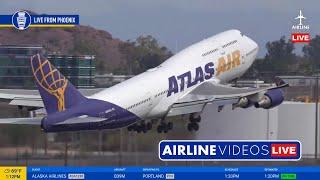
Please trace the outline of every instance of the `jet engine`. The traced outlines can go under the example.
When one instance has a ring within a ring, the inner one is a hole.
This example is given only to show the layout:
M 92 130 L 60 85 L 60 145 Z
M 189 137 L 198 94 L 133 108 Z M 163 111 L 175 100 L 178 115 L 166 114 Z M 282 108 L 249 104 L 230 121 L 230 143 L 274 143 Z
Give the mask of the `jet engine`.
M 239 107 L 244 108 L 248 108 L 252 106 L 253 104 L 251 100 L 246 97 L 243 97 L 239 99 L 239 100 L 235 105 L 234 103 L 234 108 Z
M 269 109 L 279 105 L 283 102 L 284 99 L 283 92 L 281 89 L 271 89 L 273 90 L 268 90 L 259 101 L 254 104 L 256 108 L 260 108 Z

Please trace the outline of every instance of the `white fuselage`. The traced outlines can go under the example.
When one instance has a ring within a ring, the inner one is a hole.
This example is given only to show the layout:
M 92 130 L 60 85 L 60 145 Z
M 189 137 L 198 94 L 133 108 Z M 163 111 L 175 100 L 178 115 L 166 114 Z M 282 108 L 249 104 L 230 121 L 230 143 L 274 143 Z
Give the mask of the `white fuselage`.
M 202 82 L 194 83 L 188 88 L 188 82 L 193 82 L 196 77 L 196 68 L 200 67 L 203 71 L 203 77 L 207 74 L 204 67 L 209 63 L 213 63 L 212 69 L 214 69 L 212 77 L 204 79 L 204 81 L 213 81 L 217 83 L 224 83 L 241 76 L 252 65 L 258 51 L 258 47 L 255 42 L 237 30 L 229 30 L 203 40 L 183 50 L 170 58 L 157 67 L 149 70 L 121 83 L 106 89 L 90 97 L 109 102 L 119 106 L 133 113 L 142 119 L 151 119 L 163 117 L 167 112 L 170 106 L 174 103 L 181 97 L 202 83 Z M 168 79 L 173 76 L 176 78 L 179 88 L 178 92 L 170 92 L 170 83 Z M 176 77 L 190 71 L 192 77 L 185 77 L 183 90 L 181 87 L 182 80 Z

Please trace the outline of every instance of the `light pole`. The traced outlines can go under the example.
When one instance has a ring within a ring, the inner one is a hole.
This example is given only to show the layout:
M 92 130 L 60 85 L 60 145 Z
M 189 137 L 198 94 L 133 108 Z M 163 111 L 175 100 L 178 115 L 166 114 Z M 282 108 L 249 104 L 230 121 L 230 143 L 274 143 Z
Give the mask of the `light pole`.
M 315 113 L 315 159 L 318 159 L 318 109 L 319 97 L 318 93 L 319 87 L 319 76 L 320 75 L 316 74 L 316 82 L 315 87 L 316 85 L 315 92 L 315 108 L 316 106 Z

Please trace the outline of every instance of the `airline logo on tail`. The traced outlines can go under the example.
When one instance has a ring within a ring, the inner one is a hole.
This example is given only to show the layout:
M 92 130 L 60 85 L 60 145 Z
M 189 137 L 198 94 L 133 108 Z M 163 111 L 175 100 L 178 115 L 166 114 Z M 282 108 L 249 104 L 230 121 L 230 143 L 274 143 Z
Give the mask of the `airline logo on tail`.
M 50 94 L 56 97 L 57 99 L 57 108 L 59 112 L 65 110 L 65 92 L 68 82 L 68 80 L 62 75 L 60 73 L 56 68 L 52 66 L 48 59 L 41 59 L 39 54 L 36 55 L 32 57 L 31 58 L 31 64 L 33 75 L 36 81 L 39 86 Z

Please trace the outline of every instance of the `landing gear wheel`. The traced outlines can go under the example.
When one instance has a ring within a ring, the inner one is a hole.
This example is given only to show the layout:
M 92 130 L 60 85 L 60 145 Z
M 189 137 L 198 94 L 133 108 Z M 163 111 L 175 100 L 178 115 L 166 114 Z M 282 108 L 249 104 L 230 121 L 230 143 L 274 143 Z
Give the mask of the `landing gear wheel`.
M 188 123 L 188 131 L 190 131 L 190 133 L 193 129 L 192 124 L 190 123 Z
M 140 133 L 142 130 L 141 126 L 137 126 L 136 129 L 137 133 Z
M 163 133 L 161 132 L 166 133 L 168 132 L 168 131 L 173 129 L 173 123 L 172 122 L 164 123 L 166 122 L 162 122 L 158 125 L 157 130 L 157 132 L 159 133 Z
M 151 130 L 152 128 L 152 123 L 150 122 L 148 122 L 146 126 L 147 128 L 147 130 Z
M 143 123 L 141 123 L 140 127 L 142 130 L 146 129 L 146 125 L 143 121 Z
M 197 123 L 192 123 L 193 129 L 196 131 L 200 130 L 199 129 L 199 124 Z
M 187 126 L 188 130 L 189 132 L 190 130 L 190 132 L 194 130 L 197 131 L 199 130 L 199 124 L 195 122 L 191 122 L 193 123 L 188 123 L 188 128 Z
M 146 128 L 142 128 L 142 132 L 145 133 L 147 132 L 147 129 Z
M 143 120 L 141 123 L 136 123 L 129 126 L 127 128 L 128 131 L 134 131 L 138 133 L 142 133 L 140 132 L 146 133 L 150 130 L 152 129 L 152 122 L 147 122 L 146 124 Z
M 157 132 L 160 133 L 162 133 L 162 126 L 160 124 L 157 128 Z
M 174 123 L 170 122 L 167 124 L 168 130 L 172 130 L 173 128 L 173 124 Z
M 191 123 L 196 122 L 197 123 L 201 121 L 201 116 L 200 115 L 196 117 L 194 117 L 194 114 L 190 114 L 189 119 L 189 120 Z
M 167 124 L 163 122 L 160 124 L 160 125 L 162 132 L 167 133 L 168 131 Z
M 196 123 L 197 121 L 197 123 L 201 122 L 201 116 L 198 117 L 194 119 Z

